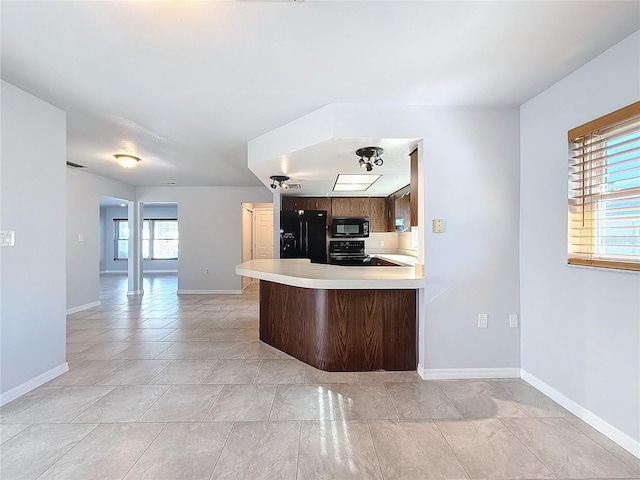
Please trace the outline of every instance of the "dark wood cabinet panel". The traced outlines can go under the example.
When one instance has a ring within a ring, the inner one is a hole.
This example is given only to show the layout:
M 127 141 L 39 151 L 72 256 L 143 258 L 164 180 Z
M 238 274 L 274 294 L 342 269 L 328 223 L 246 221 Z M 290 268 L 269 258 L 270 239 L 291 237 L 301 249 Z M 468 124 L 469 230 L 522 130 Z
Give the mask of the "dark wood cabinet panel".
M 410 226 L 418 226 L 418 152 L 416 148 L 410 155 L 411 162 L 411 166 L 410 209 Z
M 396 229 L 401 232 L 410 231 L 411 211 L 411 205 L 410 194 L 399 197 L 395 199 L 395 211 Z M 400 226 L 397 224 L 401 220 Z
M 332 211 L 331 198 L 327 197 L 314 197 L 315 203 L 314 202 L 315 210 L 323 210 L 327 211 L 327 224 L 331 224 L 332 215 Z
M 332 197 L 332 217 L 366 217 L 370 216 L 370 201 L 369 197 Z
M 388 224 L 387 201 L 385 197 L 370 197 L 370 226 L 372 232 L 386 232 Z
M 385 231 L 391 232 L 395 232 L 395 195 L 391 195 L 386 198 L 386 205 L 388 218 L 387 219 L 387 230 Z
M 327 210 L 327 224 L 331 224 L 333 217 L 369 217 L 371 222 L 371 232 L 382 232 L 395 231 L 394 211 L 395 207 L 393 196 L 387 198 L 383 197 L 300 197 L 282 196 L 281 210 Z
M 325 210 L 330 216 L 331 208 L 331 198 L 327 197 L 304 197 L 282 196 L 281 210 Z
M 283 197 L 282 206 L 282 210 L 315 210 L 316 199 L 313 197 Z
M 416 370 L 417 356 L 416 290 L 334 290 L 312 289 L 289 286 L 262 280 L 260 284 L 260 339 L 265 342 L 317 368 L 329 371 Z

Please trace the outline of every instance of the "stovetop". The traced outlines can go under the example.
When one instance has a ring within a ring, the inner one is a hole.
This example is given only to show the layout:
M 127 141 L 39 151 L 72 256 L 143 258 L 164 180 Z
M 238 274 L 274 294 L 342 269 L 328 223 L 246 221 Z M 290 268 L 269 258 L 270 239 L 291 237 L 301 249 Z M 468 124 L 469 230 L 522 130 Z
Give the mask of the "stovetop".
M 365 242 L 358 240 L 350 240 L 346 241 L 330 241 L 330 263 L 340 265 L 366 265 L 370 259 L 369 255 L 365 255 Z

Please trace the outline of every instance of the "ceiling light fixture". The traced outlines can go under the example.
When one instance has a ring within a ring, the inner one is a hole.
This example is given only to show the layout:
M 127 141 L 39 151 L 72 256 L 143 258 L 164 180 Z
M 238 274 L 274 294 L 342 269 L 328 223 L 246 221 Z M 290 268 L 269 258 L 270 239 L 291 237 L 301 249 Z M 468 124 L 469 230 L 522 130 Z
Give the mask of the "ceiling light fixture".
M 333 191 L 365 191 L 382 176 L 379 174 L 339 174 L 336 179 L 333 189 Z
M 385 151 L 380 147 L 365 147 L 359 149 L 355 152 L 360 158 L 359 163 L 360 167 L 366 169 L 367 172 L 372 171 L 374 165 L 379 166 L 383 166 L 383 159 L 379 156 Z
M 290 186 L 286 183 L 290 178 L 290 177 L 282 175 L 273 175 L 275 176 L 270 176 L 271 181 L 272 179 L 271 188 L 275 189 L 279 186 L 284 190 L 288 189 L 289 187 Z
M 140 158 L 127 154 L 115 154 L 114 156 L 120 165 L 125 168 L 131 168 L 135 166 L 140 160 Z

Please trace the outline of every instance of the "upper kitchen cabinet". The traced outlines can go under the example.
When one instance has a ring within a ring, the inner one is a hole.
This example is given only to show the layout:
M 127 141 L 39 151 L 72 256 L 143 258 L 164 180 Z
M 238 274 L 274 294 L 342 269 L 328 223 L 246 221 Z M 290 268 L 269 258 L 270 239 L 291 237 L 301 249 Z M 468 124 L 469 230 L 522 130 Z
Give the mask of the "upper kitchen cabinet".
M 379 232 L 394 231 L 395 227 L 393 223 L 389 221 L 389 215 L 388 199 L 383 197 L 298 197 L 282 196 L 281 210 L 323 210 L 327 211 L 327 223 L 331 224 L 333 216 L 340 217 L 370 217 L 370 231 L 375 232 Z
M 384 197 L 370 197 L 370 227 L 372 232 L 384 232 L 388 231 L 388 218 L 387 199 Z
M 331 208 L 331 202 L 329 198 L 323 197 L 300 197 L 282 196 L 282 210 L 325 210 L 330 212 Z
M 332 207 L 332 217 L 370 217 L 370 201 L 369 197 L 334 197 L 331 199 Z
M 412 214 L 411 207 L 411 193 L 406 193 L 406 194 L 395 197 L 395 231 L 402 232 L 410 231 L 410 223 Z
M 410 226 L 418 226 L 418 152 L 416 148 L 410 155 L 411 161 L 411 172 L 410 195 Z

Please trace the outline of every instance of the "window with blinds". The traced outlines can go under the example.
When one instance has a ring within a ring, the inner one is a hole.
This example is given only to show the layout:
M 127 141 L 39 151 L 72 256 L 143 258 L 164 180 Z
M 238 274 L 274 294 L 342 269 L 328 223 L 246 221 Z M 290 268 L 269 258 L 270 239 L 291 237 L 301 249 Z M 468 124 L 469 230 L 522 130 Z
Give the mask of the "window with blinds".
M 568 243 L 568 264 L 582 265 L 640 271 L 640 101 L 567 132 L 570 147 L 569 170 Z

